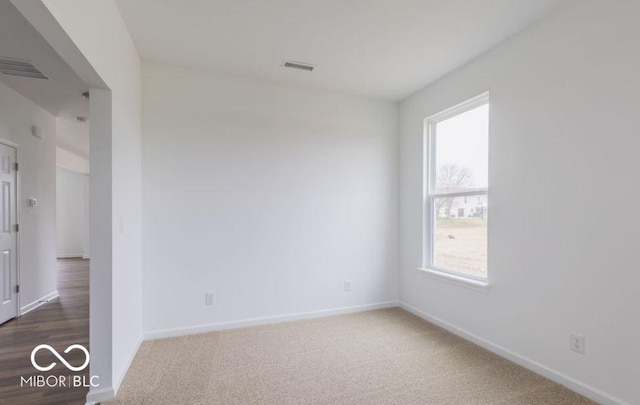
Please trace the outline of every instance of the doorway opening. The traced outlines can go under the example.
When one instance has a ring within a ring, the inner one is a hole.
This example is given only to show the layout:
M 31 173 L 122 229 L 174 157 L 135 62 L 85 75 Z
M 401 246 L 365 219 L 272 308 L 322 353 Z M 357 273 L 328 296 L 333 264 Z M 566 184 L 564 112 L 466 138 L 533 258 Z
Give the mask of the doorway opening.
M 55 375 L 84 381 L 89 374 L 90 276 L 89 247 L 89 130 L 90 109 L 89 87 L 69 66 L 11 2 L 0 0 L 0 137 L 0 298 L 0 403 L 47 403 L 84 404 L 90 387 L 85 384 L 37 384 L 37 377 Z

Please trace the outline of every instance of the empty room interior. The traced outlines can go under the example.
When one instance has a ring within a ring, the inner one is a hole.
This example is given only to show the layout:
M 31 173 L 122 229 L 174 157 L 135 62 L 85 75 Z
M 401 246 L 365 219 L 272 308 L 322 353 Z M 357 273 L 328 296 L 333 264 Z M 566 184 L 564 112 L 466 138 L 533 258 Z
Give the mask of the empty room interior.
M 640 0 L 0 0 L 0 371 L 0 404 L 494 404 L 498 405 L 595 404 L 640 405 L 640 275 L 638 257 L 640 145 Z

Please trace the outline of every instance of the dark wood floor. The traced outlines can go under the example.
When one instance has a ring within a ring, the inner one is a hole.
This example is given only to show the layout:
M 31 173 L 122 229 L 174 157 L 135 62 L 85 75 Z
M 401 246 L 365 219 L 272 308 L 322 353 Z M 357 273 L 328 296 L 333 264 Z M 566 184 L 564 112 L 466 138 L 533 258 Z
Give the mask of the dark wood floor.
M 88 366 L 84 371 L 75 373 L 70 371 L 52 354 L 46 350 L 39 351 L 36 359 L 39 365 L 44 366 L 54 361 L 58 364 L 49 372 L 40 372 L 32 366 L 30 358 L 32 349 L 40 344 L 48 344 L 56 349 L 71 365 L 78 366 L 84 362 L 84 356 L 77 348 L 64 355 L 64 350 L 72 344 L 81 344 L 89 350 L 89 260 L 65 259 L 58 261 L 59 276 L 58 281 L 58 289 L 60 297 L 42 306 L 23 316 L 0 325 L 0 404 L 24 405 L 39 404 L 84 404 L 88 388 L 50 387 L 31 387 L 21 386 L 21 377 L 27 378 L 38 374 L 46 376 L 88 376 L 89 370 Z

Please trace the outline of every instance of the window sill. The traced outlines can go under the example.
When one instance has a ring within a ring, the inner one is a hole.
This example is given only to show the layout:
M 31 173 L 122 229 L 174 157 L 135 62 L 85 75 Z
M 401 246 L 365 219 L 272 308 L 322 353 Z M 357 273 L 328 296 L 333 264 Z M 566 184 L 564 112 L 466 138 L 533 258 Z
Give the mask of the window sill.
M 486 293 L 489 291 L 490 287 L 488 280 L 478 280 L 467 277 L 429 268 L 418 268 L 417 270 L 423 274 L 431 278 L 451 284 L 457 285 L 477 291 Z

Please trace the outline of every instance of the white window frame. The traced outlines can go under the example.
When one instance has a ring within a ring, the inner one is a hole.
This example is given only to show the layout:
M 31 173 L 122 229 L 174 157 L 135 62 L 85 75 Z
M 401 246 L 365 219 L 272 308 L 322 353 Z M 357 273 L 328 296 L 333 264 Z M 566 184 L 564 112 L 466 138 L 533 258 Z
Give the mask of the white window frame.
M 423 212 L 423 265 L 420 269 L 429 275 L 477 288 L 484 289 L 489 286 L 489 272 L 487 268 L 487 278 L 438 267 L 434 265 L 434 234 L 436 215 L 434 201 L 438 198 L 452 198 L 457 197 L 488 196 L 488 188 L 477 188 L 452 192 L 436 192 L 436 128 L 437 124 L 448 119 L 489 103 L 489 93 L 487 92 L 425 119 L 424 124 L 424 159 Z

